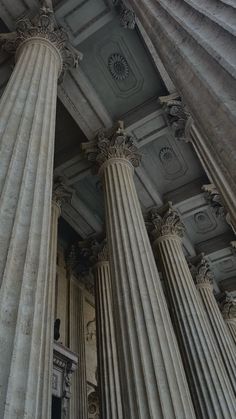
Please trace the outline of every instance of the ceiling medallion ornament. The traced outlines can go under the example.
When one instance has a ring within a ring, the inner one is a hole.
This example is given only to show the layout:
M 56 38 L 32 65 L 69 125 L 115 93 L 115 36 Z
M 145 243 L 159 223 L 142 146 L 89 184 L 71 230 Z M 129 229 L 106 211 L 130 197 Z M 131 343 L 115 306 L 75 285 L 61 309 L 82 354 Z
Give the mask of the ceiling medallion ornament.
M 113 53 L 115 54 L 110 55 L 108 59 L 108 68 L 113 78 L 114 79 L 118 81 L 122 81 L 129 77 L 129 66 L 125 57 L 118 53 Z

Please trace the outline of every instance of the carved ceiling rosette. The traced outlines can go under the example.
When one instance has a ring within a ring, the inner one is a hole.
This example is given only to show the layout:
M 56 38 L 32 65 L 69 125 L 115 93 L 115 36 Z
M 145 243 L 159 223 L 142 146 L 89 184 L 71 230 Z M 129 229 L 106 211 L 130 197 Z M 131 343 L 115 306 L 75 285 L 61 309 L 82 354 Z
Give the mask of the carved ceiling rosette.
M 0 34 L 0 44 L 4 49 L 10 53 L 15 53 L 22 44 L 31 39 L 44 39 L 50 42 L 58 51 L 61 57 L 61 68 L 59 81 L 62 80 L 64 72 L 70 67 L 77 67 L 79 62 L 82 58 L 82 54 L 71 45 L 70 45 L 68 36 L 66 32 L 56 21 L 54 13 L 51 8 L 47 7 L 46 2 L 42 2 L 45 4 L 40 9 L 38 14 L 32 18 L 25 16 L 19 19 L 16 23 L 16 31 L 11 33 Z
M 201 255 L 192 258 L 188 260 L 188 265 L 194 281 L 197 287 L 198 286 L 209 286 L 213 289 L 213 274 L 210 268 L 209 262 L 208 261 L 204 254 L 199 254 Z
M 154 238 L 155 239 L 159 237 L 166 236 L 177 236 L 181 238 L 184 236 L 185 227 L 181 220 L 177 210 L 172 207 L 170 202 L 166 208 L 159 209 L 155 208 L 151 209 L 148 216 L 148 228 Z
M 98 166 L 102 167 L 105 162 L 111 159 L 125 159 L 129 161 L 134 167 L 138 167 L 141 160 L 141 156 L 138 152 L 138 148 L 134 143 L 133 137 L 127 133 L 124 129 L 123 122 L 119 121 L 118 123 L 118 127 L 109 132 L 99 132 L 95 140 L 90 142 L 84 143 L 82 144 L 82 148 L 87 155 L 89 161 L 95 162 Z

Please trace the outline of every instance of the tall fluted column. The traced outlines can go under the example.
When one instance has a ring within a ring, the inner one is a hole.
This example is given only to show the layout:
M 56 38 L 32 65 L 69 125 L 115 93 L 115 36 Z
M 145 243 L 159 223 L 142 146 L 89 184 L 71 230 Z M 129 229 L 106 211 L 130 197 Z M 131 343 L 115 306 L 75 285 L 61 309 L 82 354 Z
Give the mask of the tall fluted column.
M 225 299 L 225 300 L 222 305 L 222 314 L 226 324 L 229 330 L 235 344 L 236 346 L 236 299 L 229 296 L 228 295 Z
M 16 50 L 16 64 L 0 103 L 0 192 L 1 196 L 0 207 L 0 369 L 0 417 L 4 419 L 42 418 L 43 372 L 41 367 L 44 359 L 50 356 L 45 350 L 45 337 L 44 323 L 48 298 L 48 265 L 50 234 L 50 220 L 52 185 L 57 83 L 65 63 L 64 59 L 73 57 L 66 47 L 67 39 L 62 30 L 58 28 L 51 10 L 43 8 L 33 22 L 26 18 L 18 21 L 16 33 L 1 35 L 1 40 L 7 49 Z
M 109 134 L 99 134 L 95 141 L 82 145 L 91 160 L 95 160 L 100 166 L 100 174 L 103 179 L 105 202 L 108 243 L 111 267 L 111 286 L 114 311 L 115 329 L 121 381 L 124 412 L 124 418 L 170 418 L 187 419 L 195 417 L 177 343 L 170 319 L 167 307 L 144 222 L 133 178 L 133 167 L 138 166 L 140 159 L 131 137 L 127 135 L 120 123 L 120 127 Z
M 70 282 L 70 291 L 69 295 L 70 301 L 69 316 L 70 320 L 69 329 L 69 345 L 70 349 L 78 354 L 78 367 L 72 377 L 72 385 L 71 389 L 72 393 L 70 401 L 70 419 L 88 419 L 87 387 L 86 372 L 85 336 L 84 311 L 84 296 L 82 290 L 80 289 L 71 275 Z
M 40 407 L 42 410 L 42 418 L 51 418 L 51 410 L 52 390 L 51 385 L 52 381 L 53 359 L 54 326 L 55 289 L 56 273 L 57 248 L 58 236 L 58 222 L 61 212 L 61 208 L 64 203 L 71 200 L 72 193 L 68 187 L 63 183 L 62 179 L 58 178 L 54 180 L 53 189 L 51 209 L 50 236 L 49 253 L 48 272 L 46 298 L 44 318 L 44 337 L 43 342 L 45 342 L 44 347 L 44 354 L 41 365 L 42 373 L 42 382 L 43 394 L 42 403 Z
M 235 131 L 236 127 L 235 96 L 236 89 L 235 78 L 235 25 L 236 11 L 232 1 L 193 0 L 189 1 L 177 0 L 128 0 L 129 4 L 133 9 L 152 41 L 165 68 L 188 107 L 195 122 L 194 130 L 200 131 L 203 141 L 206 146 L 207 152 L 216 170 L 221 173 L 221 179 L 225 179 L 224 188 L 228 191 L 227 196 L 228 200 L 227 204 L 231 217 L 236 209 L 236 154 Z M 217 182 L 212 179 L 221 194 L 222 190 Z
M 154 240 L 154 247 L 158 260 L 160 260 L 162 269 L 166 284 L 167 295 L 173 321 L 179 342 L 194 403 L 198 418 L 234 418 L 236 412 L 234 395 L 225 369 L 214 339 L 205 311 L 194 283 L 182 249 L 181 239 L 183 235 L 184 228 L 177 213 L 170 205 L 160 210 L 153 209 L 150 213 L 150 224 L 151 234 Z
M 97 330 L 98 352 L 100 390 L 101 400 L 101 417 L 104 419 L 124 419 L 121 396 L 121 390 L 118 366 L 118 359 L 114 326 L 112 297 L 111 292 L 111 282 L 108 249 L 106 243 L 91 242 L 91 248 L 92 254 L 91 258 L 94 265 L 93 269 L 95 277 L 95 296 L 96 314 Z
M 234 392 L 236 395 L 236 349 L 223 318 L 213 293 L 213 275 L 209 268 L 209 264 L 205 258 L 201 255 L 192 259 L 189 263 L 191 272 L 195 283 L 200 295 L 216 341 L 220 352 Z

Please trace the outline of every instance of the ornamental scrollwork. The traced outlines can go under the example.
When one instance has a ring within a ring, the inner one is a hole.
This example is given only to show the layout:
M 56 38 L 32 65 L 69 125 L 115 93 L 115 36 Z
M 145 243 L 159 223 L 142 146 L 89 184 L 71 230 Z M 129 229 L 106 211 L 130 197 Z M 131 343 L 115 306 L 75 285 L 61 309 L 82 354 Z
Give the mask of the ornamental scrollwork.
M 100 132 L 94 141 L 88 142 L 82 144 L 82 148 L 85 152 L 87 156 L 89 161 L 96 162 L 98 166 L 102 166 L 106 161 L 113 158 L 120 159 L 125 159 L 129 161 L 134 167 L 138 166 L 141 160 L 141 156 L 138 152 L 138 149 L 134 142 L 133 137 L 127 133 L 124 129 L 123 122 L 119 120 L 118 127 L 110 133 Z
M 154 237 L 158 237 L 171 235 L 171 236 L 175 235 L 182 238 L 184 235 L 185 227 L 181 220 L 177 210 L 173 208 L 170 203 L 165 211 L 155 208 L 151 209 L 148 215 L 148 219 L 149 229 Z

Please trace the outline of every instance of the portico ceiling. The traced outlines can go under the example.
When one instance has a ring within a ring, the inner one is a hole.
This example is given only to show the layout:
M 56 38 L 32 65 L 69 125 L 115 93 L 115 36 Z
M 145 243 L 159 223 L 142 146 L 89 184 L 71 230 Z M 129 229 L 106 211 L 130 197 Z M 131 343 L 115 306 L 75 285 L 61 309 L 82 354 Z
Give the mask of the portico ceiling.
M 78 234 L 82 238 L 88 238 L 102 232 L 104 228 L 104 210 L 102 186 L 99 178 L 91 173 L 91 165 L 80 151 L 80 143 L 93 138 L 98 130 L 109 127 L 118 119 L 124 120 L 126 128 L 134 137 L 142 155 L 142 163 L 135 173 L 135 182 L 144 214 L 153 206 L 159 206 L 170 200 L 178 210 L 186 227 L 186 236 L 184 240 L 185 255 L 193 255 L 197 252 L 207 253 L 215 278 L 215 290 L 219 292 L 218 284 L 236 289 L 236 270 L 236 257 L 229 243 L 235 238 L 231 229 L 224 219 L 218 216 L 207 201 L 201 189 L 202 185 L 209 182 L 190 144 L 175 139 L 158 100 L 159 96 L 166 95 L 172 87 L 171 83 L 157 55 L 151 56 L 152 47 L 139 22 L 134 30 L 124 29 L 120 24 L 119 18 L 111 0 L 62 0 L 53 2 L 57 19 L 68 31 L 72 44 L 84 55 L 78 69 L 73 69 L 66 74 L 63 84 L 59 86 L 56 133 L 55 168 L 55 175 L 63 176 L 67 183 L 74 191 L 71 203 L 64 206 L 62 216 Z M 0 4 L 0 14 L 2 18 L 1 31 L 14 30 L 14 20 L 24 13 L 37 10 L 38 4 L 37 0 L 11 1 L 3 0 Z M 4 85 L 10 76 L 12 61 L 7 54 L 1 53 L 0 60 L 0 89 L 4 90 Z

